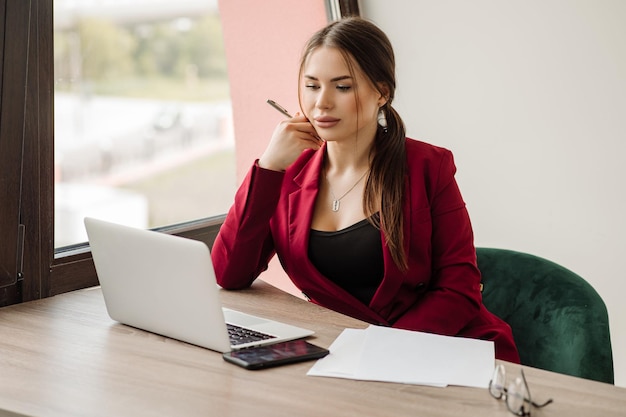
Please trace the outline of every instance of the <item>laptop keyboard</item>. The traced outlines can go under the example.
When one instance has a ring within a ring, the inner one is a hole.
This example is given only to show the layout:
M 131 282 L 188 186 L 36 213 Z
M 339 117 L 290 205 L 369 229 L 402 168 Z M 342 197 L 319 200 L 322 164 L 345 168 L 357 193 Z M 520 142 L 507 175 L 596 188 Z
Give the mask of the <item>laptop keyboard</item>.
M 227 327 L 229 335 L 231 345 L 234 346 L 246 343 L 255 342 L 255 341 L 272 339 L 276 337 L 275 336 L 263 333 L 249 329 L 227 323 Z

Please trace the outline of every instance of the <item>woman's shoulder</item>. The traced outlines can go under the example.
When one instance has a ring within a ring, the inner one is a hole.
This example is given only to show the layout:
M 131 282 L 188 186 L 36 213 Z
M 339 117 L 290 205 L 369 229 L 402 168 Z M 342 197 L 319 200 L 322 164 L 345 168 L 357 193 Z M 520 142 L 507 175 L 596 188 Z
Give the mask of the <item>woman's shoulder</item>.
M 435 145 L 419 140 L 407 137 L 406 137 L 405 141 L 406 145 L 407 154 L 413 156 L 422 155 L 425 157 L 431 157 L 440 158 L 444 155 L 448 155 L 451 154 L 451 151 L 443 147 Z
M 453 156 L 451 151 L 446 148 L 418 140 L 406 137 L 405 141 L 406 145 L 407 160 L 410 166 L 422 165 L 423 166 L 437 166 L 448 161 L 453 164 Z
M 452 152 L 446 148 L 410 138 L 406 138 L 406 143 L 408 175 L 412 178 L 418 178 L 431 183 L 431 190 L 435 185 L 439 183 L 442 177 L 453 178 L 456 171 L 456 168 Z

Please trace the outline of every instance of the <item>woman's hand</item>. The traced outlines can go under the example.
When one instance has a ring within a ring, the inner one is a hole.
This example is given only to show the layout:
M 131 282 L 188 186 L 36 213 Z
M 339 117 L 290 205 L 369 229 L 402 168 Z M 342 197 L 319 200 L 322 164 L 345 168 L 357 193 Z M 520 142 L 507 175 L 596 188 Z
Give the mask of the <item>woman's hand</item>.
M 319 149 L 323 142 L 317 135 L 316 131 L 307 118 L 297 113 L 293 118 L 282 121 L 275 129 L 269 144 L 265 151 L 259 160 L 258 165 L 262 168 L 278 171 L 283 171 L 296 160 L 305 149 Z

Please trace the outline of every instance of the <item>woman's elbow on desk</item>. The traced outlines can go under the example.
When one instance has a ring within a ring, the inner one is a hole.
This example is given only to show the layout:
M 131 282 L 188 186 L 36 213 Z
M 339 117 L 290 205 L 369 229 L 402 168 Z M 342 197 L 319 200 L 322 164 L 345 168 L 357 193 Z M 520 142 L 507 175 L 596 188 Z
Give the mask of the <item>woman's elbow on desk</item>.
M 215 270 L 215 275 L 217 284 L 222 288 L 228 290 L 237 290 L 244 289 L 250 287 L 255 278 L 255 277 L 250 278 L 250 277 L 235 273 L 234 271 L 225 270 L 220 272 L 216 267 Z
M 229 259 L 231 256 L 216 242 L 211 253 L 213 268 L 216 282 L 221 288 L 229 290 L 236 290 L 246 288 L 250 286 L 256 277 L 248 273 L 242 269 L 242 265 Z
M 250 287 L 254 281 L 264 269 L 258 272 L 255 270 L 250 271 L 250 270 L 242 268 L 241 265 L 236 262 L 222 262 L 214 260 L 214 267 L 216 282 L 222 288 L 228 290 L 238 290 Z

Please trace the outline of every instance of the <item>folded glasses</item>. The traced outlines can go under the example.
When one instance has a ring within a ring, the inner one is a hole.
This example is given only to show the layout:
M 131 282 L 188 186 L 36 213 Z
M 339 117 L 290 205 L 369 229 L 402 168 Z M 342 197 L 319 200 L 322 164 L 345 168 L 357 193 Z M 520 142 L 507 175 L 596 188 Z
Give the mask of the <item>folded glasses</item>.
M 530 416 L 532 407 L 541 408 L 553 402 L 552 398 L 541 404 L 535 402 L 531 400 L 530 392 L 528 386 L 523 370 L 521 368 L 521 376 L 516 377 L 506 388 L 506 373 L 505 368 L 502 364 L 498 364 L 494 370 L 493 376 L 489 384 L 489 391 L 492 396 L 497 399 L 501 399 L 505 400 L 509 411 L 518 416 Z

